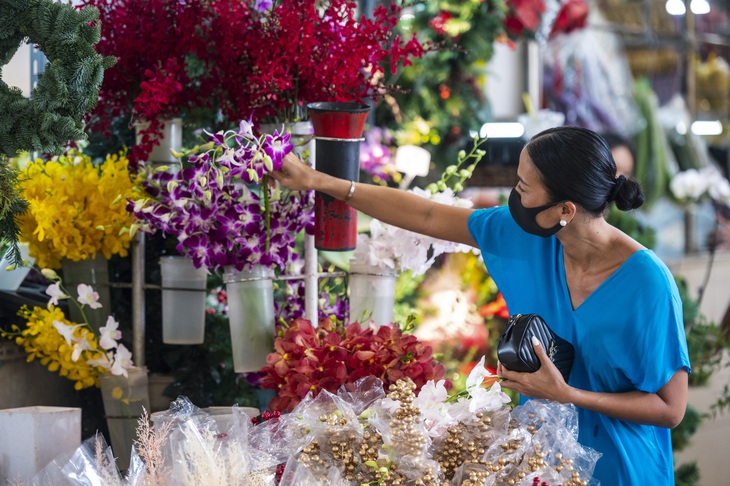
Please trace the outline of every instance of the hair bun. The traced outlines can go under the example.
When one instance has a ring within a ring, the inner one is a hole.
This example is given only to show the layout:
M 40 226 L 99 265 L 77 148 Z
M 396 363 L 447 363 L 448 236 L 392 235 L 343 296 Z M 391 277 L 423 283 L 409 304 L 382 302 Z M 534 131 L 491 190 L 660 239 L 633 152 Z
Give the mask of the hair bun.
M 619 175 L 615 181 L 611 190 L 608 195 L 607 202 L 612 202 L 616 199 L 621 188 L 626 181 L 626 177 L 623 175 Z
M 639 183 L 634 178 L 627 178 L 621 175 L 617 180 L 615 185 L 611 192 L 611 196 L 615 192 L 614 198 L 617 208 L 623 211 L 627 211 L 639 208 L 643 205 L 645 198 Z

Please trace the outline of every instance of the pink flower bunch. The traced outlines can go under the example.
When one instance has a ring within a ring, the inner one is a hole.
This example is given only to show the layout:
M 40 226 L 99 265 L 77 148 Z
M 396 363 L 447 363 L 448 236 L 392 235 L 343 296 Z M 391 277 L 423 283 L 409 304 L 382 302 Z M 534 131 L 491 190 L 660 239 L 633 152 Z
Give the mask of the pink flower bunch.
M 443 379 L 445 372 L 444 366 L 434 360 L 432 348 L 419 341 L 415 336 L 404 333 L 397 324 L 375 327 L 363 327 L 357 322 L 339 326 L 328 319 L 321 320 L 316 328 L 307 319 L 295 319 L 286 329 L 281 329 L 275 343 L 275 352 L 267 356 L 267 365 L 262 370 L 261 388 L 277 389 L 277 395 L 268 406 L 273 410 L 290 411 L 310 392 L 317 394 L 321 389 L 335 393 L 341 385 L 354 382 L 366 376 L 375 376 L 383 381 L 385 390 L 399 379 L 408 377 L 413 380 L 419 390 L 429 380 L 437 381 Z M 451 389 L 451 383 L 447 381 L 447 388 Z

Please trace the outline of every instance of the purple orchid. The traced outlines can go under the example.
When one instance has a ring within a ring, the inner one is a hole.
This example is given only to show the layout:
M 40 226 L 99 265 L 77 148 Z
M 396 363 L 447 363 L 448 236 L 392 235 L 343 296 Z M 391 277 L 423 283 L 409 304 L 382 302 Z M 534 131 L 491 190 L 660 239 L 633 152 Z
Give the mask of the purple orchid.
M 232 265 L 240 270 L 260 264 L 285 268 L 295 259 L 296 235 L 302 231 L 313 232 L 313 193 L 285 192 L 274 198 L 269 195 L 270 188 L 266 182 L 267 173 L 280 168 L 283 157 L 293 149 L 289 134 L 275 132 L 258 138 L 254 137 L 250 120 L 241 122 L 237 131 L 230 130 L 213 134 L 205 132 L 209 138 L 208 150 L 202 153 L 189 153 L 184 169 L 177 173 L 157 172 L 149 173 L 144 185 L 148 197 L 128 202 L 128 210 L 134 214 L 143 231 L 153 232 L 159 230 L 178 239 L 178 252 L 191 257 L 196 267 L 204 266 L 212 270 Z
M 273 135 L 265 135 L 265 139 L 263 144 L 263 148 L 266 153 L 271 159 L 273 163 L 273 170 L 280 170 L 284 156 L 293 150 L 293 146 L 290 142 L 290 134 L 288 133 L 280 134 L 276 129 Z
M 267 11 L 271 9 L 273 5 L 273 1 L 271 0 L 256 0 L 254 6 L 254 7 L 257 11 L 262 13 Z

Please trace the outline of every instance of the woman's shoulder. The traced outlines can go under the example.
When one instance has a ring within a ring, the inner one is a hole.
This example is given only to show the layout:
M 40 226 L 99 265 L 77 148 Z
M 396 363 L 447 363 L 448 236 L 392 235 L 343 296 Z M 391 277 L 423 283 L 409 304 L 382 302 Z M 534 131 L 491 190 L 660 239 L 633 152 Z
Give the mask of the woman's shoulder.
M 664 288 L 676 289 L 676 284 L 673 276 L 666 265 L 652 250 L 645 248 L 641 248 L 631 254 L 625 264 L 628 268 L 626 274 L 628 279 L 634 282 L 638 287 L 644 287 L 648 290 Z
M 508 228 L 510 222 L 514 223 L 506 206 L 498 206 L 494 207 L 474 210 L 470 215 L 468 221 L 468 228 L 474 239 L 479 243 L 481 239 L 486 239 L 488 235 L 503 231 Z

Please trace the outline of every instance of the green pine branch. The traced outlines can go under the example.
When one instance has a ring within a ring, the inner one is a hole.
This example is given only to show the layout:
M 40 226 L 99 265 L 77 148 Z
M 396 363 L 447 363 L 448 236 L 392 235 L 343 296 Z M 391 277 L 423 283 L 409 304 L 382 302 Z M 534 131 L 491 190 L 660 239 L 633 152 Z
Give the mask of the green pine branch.
M 0 154 L 0 240 L 6 241 L 10 246 L 7 255 L 8 259 L 12 265 L 18 266 L 23 264 L 21 255 L 18 247 L 18 243 L 20 235 L 20 229 L 17 221 L 17 217 L 24 213 L 27 207 L 26 201 L 19 196 L 17 185 L 17 171 L 12 168 L 7 158 Z M 0 269 L 1 272 L 6 269 Z

